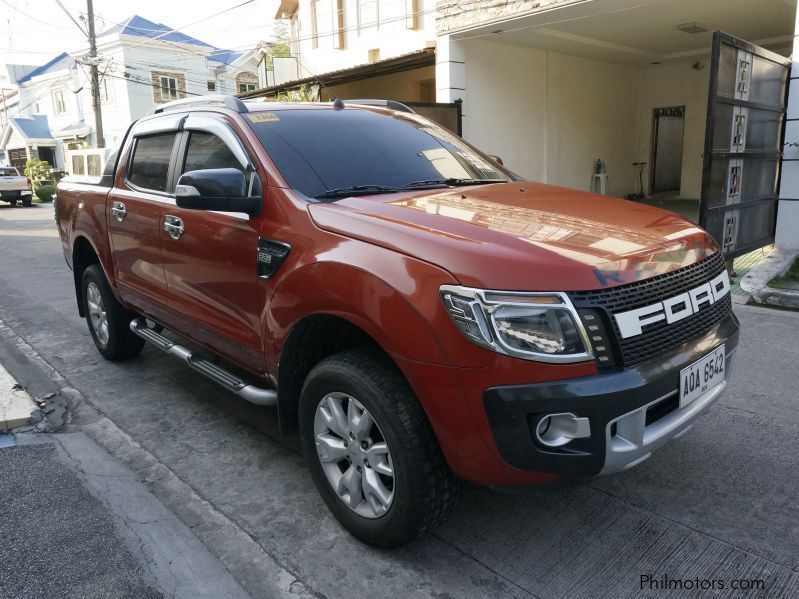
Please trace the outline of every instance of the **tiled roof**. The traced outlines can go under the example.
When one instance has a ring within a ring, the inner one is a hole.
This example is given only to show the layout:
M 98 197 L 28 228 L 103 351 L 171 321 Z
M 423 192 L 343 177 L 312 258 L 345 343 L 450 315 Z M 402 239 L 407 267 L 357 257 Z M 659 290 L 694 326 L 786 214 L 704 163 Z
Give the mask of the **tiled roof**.
M 156 23 L 138 15 L 134 15 L 122 23 L 114 26 L 104 31 L 97 36 L 100 37 L 116 33 L 131 36 L 150 38 L 154 38 L 168 42 L 188 44 L 203 46 L 214 47 L 212 45 L 177 31 L 172 28 L 160 23 Z
M 29 72 L 28 74 L 17 80 L 17 84 L 21 85 L 35 77 L 46 73 L 53 72 L 71 67 L 75 59 L 64 52 L 43 65 Z
M 48 119 L 46 115 L 34 115 L 30 117 L 10 117 L 10 121 L 15 128 L 19 132 L 21 136 L 27 140 L 36 139 L 52 139 L 53 137 L 49 127 Z
M 225 49 L 216 49 L 208 56 L 208 60 L 220 63 L 227 66 L 231 64 L 244 54 L 244 52 L 237 52 Z

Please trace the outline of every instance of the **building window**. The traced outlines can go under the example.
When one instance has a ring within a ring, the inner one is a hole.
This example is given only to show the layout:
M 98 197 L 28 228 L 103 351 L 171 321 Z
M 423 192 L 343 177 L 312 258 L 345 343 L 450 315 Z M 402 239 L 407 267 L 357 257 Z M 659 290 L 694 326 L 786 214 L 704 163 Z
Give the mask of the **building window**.
M 358 19 L 359 31 L 372 29 L 373 28 L 379 28 L 379 0 L 360 0 L 357 7 L 358 13 Z
M 406 0 L 405 4 L 406 12 L 406 29 L 412 30 L 416 30 L 419 28 L 420 14 L 420 4 L 419 0 Z
M 207 90 L 212 92 L 215 91 L 216 91 L 216 82 L 214 81 L 208 81 L 207 84 Z
M 345 11 L 344 0 L 336 0 L 335 3 L 336 9 L 336 13 L 333 17 L 333 44 L 335 49 L 344 49 L 346 45 L 345 40 L 345 29 L 344 25 L 345 21 L 344 12 Z
M 235 79 L 238 93 L 244 93 L 258 89 L 258 79 L 256 73 L 245 71 L 238 74 Z
M 177 81 L 175 78 L 166 76 L 160 76 L 159 80 L 160 82 L 160 92 L 162 101 L 174 100 L 178 99 L 178 94 Z
M 318 8 L 319 0 L 311 0 L 310 6 L 311 12 L 311 36 L 312 48 L 316 49 L 319 45 L 318 32 Z
M 180 73 L 151 71 L 154 100 L 157 103 L 166 102 L 186 97 L 186 79 L 184 74 Z
M 54 113 L 57 115 L 65 114 L 67 110 L 63 92 L 63 90 L 57 90 L 53 92 L 53 101 Z

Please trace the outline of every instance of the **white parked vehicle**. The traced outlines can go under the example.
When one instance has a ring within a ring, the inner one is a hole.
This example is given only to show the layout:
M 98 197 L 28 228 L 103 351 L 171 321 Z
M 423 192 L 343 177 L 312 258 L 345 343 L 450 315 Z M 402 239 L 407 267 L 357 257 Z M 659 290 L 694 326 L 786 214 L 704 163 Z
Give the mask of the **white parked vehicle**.
M 30 179 L 19 174 L 18 170 L 14 167 L 0 166 L 0 200 L 8 202 L 14 207 L 19 200 L 26 207 L 31 206 L 32 202 L 32 187 Z

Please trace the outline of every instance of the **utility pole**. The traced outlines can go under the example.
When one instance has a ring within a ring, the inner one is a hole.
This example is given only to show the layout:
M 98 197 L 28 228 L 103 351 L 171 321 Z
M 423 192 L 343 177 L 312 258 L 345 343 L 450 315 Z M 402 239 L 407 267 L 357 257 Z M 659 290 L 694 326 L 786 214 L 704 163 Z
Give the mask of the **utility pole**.
M 101 106 L 101 99 L 99 85 L 99 78 L 97 54 L 93 7 L 93 0 L 87 0 L 87 10 L 89 49 L 89 62 L 91 82 L 92 105 L 94 110 L 95 120 L 96 143 L 98 148 L 105 148 Z

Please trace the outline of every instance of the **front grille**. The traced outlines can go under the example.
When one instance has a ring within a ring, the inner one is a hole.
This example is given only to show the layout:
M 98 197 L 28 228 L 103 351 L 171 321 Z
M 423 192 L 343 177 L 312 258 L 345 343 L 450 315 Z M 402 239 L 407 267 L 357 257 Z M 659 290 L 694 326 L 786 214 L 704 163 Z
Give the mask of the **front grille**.
M 722 300 L 709 306 L 705 306 L 697 313 L 671 324 L 661 321 L 645 327 L 641 335 L 622 339 L 616 321 L 611 315 L 652 304 L 674 296 L 705 283 L 723 271 L 725 265 L 720 252 L 712 256 L 689 266 L 642 281 L 605 289 L 581 292 L 570 292 L 570 296 L 576 307 L 595 308 L 603 310 L 606 316 L 606 322 L 614 333 L 621 355 L 623 364 L 627 366 L 638 364 L 705 333 L 725 318 L 731 311 L 731 294 L 727 294 Z

